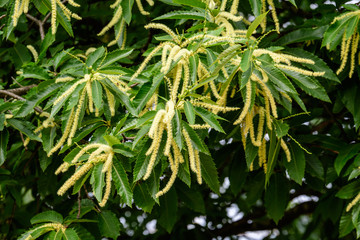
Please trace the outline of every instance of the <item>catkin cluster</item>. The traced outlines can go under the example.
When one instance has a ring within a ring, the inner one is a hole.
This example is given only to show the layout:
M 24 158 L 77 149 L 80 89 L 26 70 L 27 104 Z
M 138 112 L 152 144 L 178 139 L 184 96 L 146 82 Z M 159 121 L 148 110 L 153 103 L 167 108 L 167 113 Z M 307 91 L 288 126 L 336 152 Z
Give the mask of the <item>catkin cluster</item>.
M 102 170 L 103 173 L 106 173 L 106 187 L 104 195 L 102 200 L 99 204 L 102 208 L 106 204 L 111 192 L 111 177 L 114 152 L 111 146 L 95 143 L 94 144 L 90 144 L 81 149 L 79 152 L 70 163 L 64 161 L 55 172 L 56 176 L 57 175 L 62 172 L 66 172 L 70 166 L 75 165 L 80 165 L 77 170 L 62 186 L 58 191 L 57 194 L 61 196 L 71 187 L 84 175 L 88 172 L 97 164 L 101 162 L 104 162 Z M 80 157 L 87 153 L 93 149 L 97 149 L 89 154 L 88 160 L 84 163 L 79 161 Z

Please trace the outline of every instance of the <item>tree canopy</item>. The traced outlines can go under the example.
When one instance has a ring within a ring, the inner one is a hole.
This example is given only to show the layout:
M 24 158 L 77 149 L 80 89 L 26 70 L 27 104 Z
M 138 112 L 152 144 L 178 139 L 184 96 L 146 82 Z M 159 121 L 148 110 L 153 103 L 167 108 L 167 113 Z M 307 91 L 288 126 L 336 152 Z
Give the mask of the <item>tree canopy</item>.
M 260 239 L 355 239 L 360 237 L 360 107 L 360 52 L 358 48 L 360 36 L 360 5 L 357 1 L 291 0 L 158 0 L 122 0 L 108 1 L 86 0 L 0 0 L 0 239 L 171 239 Z

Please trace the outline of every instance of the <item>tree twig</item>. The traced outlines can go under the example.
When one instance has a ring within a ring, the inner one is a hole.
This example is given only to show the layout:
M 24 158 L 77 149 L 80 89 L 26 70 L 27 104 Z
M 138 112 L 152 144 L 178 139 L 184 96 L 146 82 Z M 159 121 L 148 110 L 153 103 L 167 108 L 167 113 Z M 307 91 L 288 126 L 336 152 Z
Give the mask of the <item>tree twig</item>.
M 2 95 L 6 95 L 11 97 L 22 101 L 26 101 L 26 99 L 14 93 L 7 90 L 0 90 L 0 96 Z M 38 107 L 34 107 L 34 110 L 38 112 L 39 113 L 43 113 L 43 110 Z

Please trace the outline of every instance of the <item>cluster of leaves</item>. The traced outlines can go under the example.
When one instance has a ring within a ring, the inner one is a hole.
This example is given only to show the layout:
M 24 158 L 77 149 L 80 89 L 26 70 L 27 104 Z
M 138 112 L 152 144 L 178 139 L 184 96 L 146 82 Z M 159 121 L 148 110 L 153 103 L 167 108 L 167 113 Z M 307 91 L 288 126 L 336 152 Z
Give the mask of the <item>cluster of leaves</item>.
M 1 69 L 2 86 L 0 108 L 0 189 L 1 237 L 25 239 L 96 239 L 102 237 L 116 239 L 121 233 L 144 239 L 152 230 L 148 225 L 155 219 L 162 228 L 155 231 L 155 238 L 171 232 L 183 236 L 196 234 L 204 238 L 233 235 L 247 231 L 278 228 L 281 235 L 291 234 L 311 239 L 360 236 L 359 172 L 360 146 L 358 140 L 360 113 L 355 104 L 359 99 L 355 59 L 359 37 L 358 29 L 359 7 L 347 4 L 340 8 L 349 10 L 340 16 L 336 7 L 312 10 L 306 1 L 273 2 L 256 0 L 240 4 L 236 1 L 167 0 L 156 2 L 149 19 L 140 0 L 136 1 L 138 8 L 133 8 L 134 1 L 101 2 L 70 1 L 67 8 L 62 1 L 0 1 L 2 17 L 2 66 L 9 66 L 8 70 Z M 321 17 L 292 19 L 292 11 L 311 14 L 316 11 Z M 236 206 L 244 215 L 243 219 L 235 220 L 225 213 Z M 109 21 L 102 30 L 97 28 L 105 12 Z M 205 215 L 205 226 L 193 225 L 194 220 Z M 71 17 L 95 23 L 90 25 L 80 22 L 70 23 Z M 295 198 L 306 194 L 310 199 L 296 204 Z M 279 23 L 288 22 L 291 26 L 281 29 Z M 252 22 L 247 20 L 248 13 L 256 17 Z M 101 46 L 101 42 L 113 47 L 109 50 Z M 351 44 L 350 65 L 346 65 Z M 336 206 L 336 210 L 328 212 L 329 206 Z M 113 27 L 115 31 L 114 37 L 108 30 Z M 271 18 L 266 10 L 270 4 Z M 248 224 L 248 220 L 255 221 L 255 225 Z M 332 70 L 338 68 L 338 77 Z M 148 0 L 149 8 L 155 3 Z M 95 40 L 88 40 L 92 33 Z M 76 170 L 67 170 L 74 165 Z M 72 186 L 72 193 L 66 192 Z

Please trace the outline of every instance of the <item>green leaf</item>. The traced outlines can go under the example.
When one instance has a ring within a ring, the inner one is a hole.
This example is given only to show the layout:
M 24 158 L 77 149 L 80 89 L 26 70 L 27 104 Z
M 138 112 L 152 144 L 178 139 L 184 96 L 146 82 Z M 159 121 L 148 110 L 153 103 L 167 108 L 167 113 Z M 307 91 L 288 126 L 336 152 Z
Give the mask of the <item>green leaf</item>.
M 225 133 L 219 122 L 217 121 L 216 116 L 216 115 L 204 109 L 199 107 L 195 107 L 196 114 L 201 117 L 204 121 L 217 131 L 220 132 Z
M 112 211 L 108 210 L 102 210 L 98 215 L 98 225 L 100 232 L 103 237 L 107 237 L 111 238 L 115 240 L 116 239 L 120 236 L 120 222 L 116 215 Z
M 253 50 L 249 49 L 246 49 L 243 54 L 242 56 L 240 65 L 242 72 L 246 72 L 249 68 L 251 63 L 251 59 Z
M 26 63 L 30 62 L 32 57 L 31 56 L 29 53 L 28 49 L 23 45 L 19 43 L 18 43 L 14 45 L 14 46 L 10 51 L 11 56 L 12 54 L 12 60 L 14 61 L 15 67 L 19 68 L 20 67 L 24 65 Z
M 173 0 L 174 3 L 180 4 L 188 6 L 201 8 L 204 9 L 208 6 L 203 2 L 199 0 Z
M 342 94 L 342 102 L 343 102 L 345 106 L 353 116 L 353 119 L 355 124 L 355 128 L 358 129 L 360 125 L 360 110 L 357 104 L 359 101 L 360 103 L 360 88 L 355 84 L 356 85 L 352 85 L 352 87 L 349 87 L 344 90 Z
M 330 26 L 325 33 L 323 39 L 322 43 L 322 47 L 327 46 L 325 45 L 329 44 L 334 41 L 334 40 L 339 33 L 341 31 L 345 29 L 349 23 L 349 18 L 350 20 L 351 16 L 348 16 L 330 25 Z M 339 16 L 341 16 L 340 14 Z
M 281 89 L 287 92 L 292 93 L 296 93 L 296 91 L 294 87 L 291 83 L 282 72 L 278 69 L 272 66 L 273 65 L 265 64 L 267 65 L 262 65 L 261 67 L 265 72 L 268 76 L 271 82 L 272 82 L 276 85 Z
M 297 6 L 295 0 L 289 0 L 289 2 L 295 6 L 296 8 Z
M 261 14 L 257 17 L 256 18 L 251 24 L 248 29 L 246 34 L 246 38 L 250 38 L 250 37 L 256 29 L 261 23 L 263 21 L 267 14 L 267 12 L 262 14 Z
M 176 222 L 177 218 L 177 203 L 178 201 L 176 191 L 172 187 L 166 194 L 161 197 L 160 198 L 160 216 L 158 220 L 158 223 L 169 233 L 170 233 Z
M 68 228 L 64 231 L 66 232 L 63 232 L 63 240 L 80 240 L 80 239 L 76 232 L 73 228 Z
M 123 50 L 120 49 L 116 50 L 107 54 L 104 60 L 103 59 L 99 59 L 93 64 L 99 68 L 97 69 L 102 69 L 119 60 L 125 58 L 130 55 L 133 51 L 133 49 L 129 50 Z
M 41 137 L 43 144 L 42 143 L 44 151 L 48 153 L 51 149 L 53 147 L 55 136 L 56 138 L 56 127 L 48 127 L 50 128 L 43 129 L 41 132 Z
M 41 142 L 43 141 L 31 130 L 34 128 L 32 124 L 29 122 L 25 121 L 21 121 L 17 119 L 8 119 L 7 122 L 11 126 L 24 134 L 32 140 L 35 140 Z
M 150 146 L 150 142 L 149 140 L 142 146 L 141 151 L 140 151 L 136 160 L 133 172 L 133 176 L 134 182 L 139 180 L 145 175 L 146 171 L 149 161 L 150 158 L 147 156 L 145 154 L 149 148 Z
M 71 24 L 70 22 L 65 16 L 61 8 L 58 5 L 56 13 L 56 18 L 57 22 L 61 24 L 62 26 L 69 35 L 69 36 L 74 37 Z M 51 4 L 50 0 L 42 0 L 42 2 L 48 9 L 51 13 Z
M 323 35 L 327 28 L 327 26 L 319 26 L 321 27 L 313 28 L 301 28 L 294 31 L 286 34 L 282 37 L 277 40 L 273 45 L 282 46 L 288 45 L 294 43 L 307 41 L 321 39 L 323 38 Z
M 131 207 L 132 203 L 133 194 L 132 194 L 127 175 L 123 167 L 119 161 L 115 159 L 113 160 L 112 177 L 114 182 L 117 189 L 118 193 L 123 200 L 127 205 Z
M 6 128 L 5 130 L 1 131 L 0 134 L 0 167 L 5 162 L 7 153 L 7 146 L 9 138 L 9 134 Z
M 240 192 L 243 186 L 248 175 L 247 166 L 245 161 L 243 161 L 243 156 L 241 155 L 235 155 L 229 168 L 229 172 L 230 188 L 232 192 L 236 195 Z
M 345 214 L 341 216 L 339 227 L 339 237 L 343 237 L 349 234 L 355 227 L 353 224 L 351 216 L 351 214 Z
M 97 48 L 94 52 L 90 53 L 86 60 L 86 62 L 85 62 L 88 67 L 92 67 L 96 69 L 96 66 L 93 67 L 93 65 L 97 60 L 103 56 L 105 52 L 105 48 L 104 47 L 101 47 Z
M 182 125 L 185 129 L 189 135 L 192 142 L 195 147 L 200 151 L 204 153 L 209 154 L 209 150 L 208 150 L 203 142 L 196 132 L 184 121 L 182 121 Z
M 117 137 L 109 135 L 104 135 L 103 137 L 108 144 L 108 145 L 112 147 L 112 146 L 117 144 L 121 145 L 121 143 L 119 139 Z
M 144 125 L 137 133 L 133 142 L 132 149 L 134 149 L 141 139 L 143 139 L 149 131 L 151 126 L 149 123 L 148 125 Z
M 50 84 L 42 89 L 36 94 L 32 95 L 21 107 L 19 111 L 17 113 L 17 117 L 24 117 L 28 114 L 37 106 L 43 101 L 50 96 L 56 92 L 59 88 L 63 86 L 62 84 Z
M 305 154 L 303 150 L 296 144 L 291 142 L 290 147 L 291 157 L 291 161 L 289 162 L 285 161 L 285 166 L 290 177 L 292 179 L 299 184 L 302 185 L 302 179 L 304 178 L 306 161 L 305 158 Z
M 255 17 L 258 17 L 261 13 L 262 5 L 261 0 L 249 0 L 249 1 L 252 11 L 253 12 Z
M 129 112 L 133 114 L 134 112 L 133 106 L 131 104 L 129 100 L 129 97 L 116 86 L 111 81 L 107 79 L 103 79 L 100 83 L 104 83 L 104 87 L 107 87 L 109 91 L 113 94 L 114 94 L 115 98 L 119 99 L 122 104 L 125 105 L 125 106 Z
M 94 104 L 97 109 L 100 109 L 102 106 L 102 89 L 101 84 L 97 81 L 92 81 L 91 84 L 91 88 L 93 99 Z
M 132 16 L 132 9 L 134 2 L 134 0 L 123 0 L 122 2 L 121 0 L 121 4 L 123 15 L 123 16 L 127 24 L 130 24 Z
M 298 57 L 309 59 L 314 61 L 316 63 L 314 64 L 310 64 L 300 63 L 303 65 L 312 70 L 316 72 L 325 72 L 325 73 L 322 77 L 339 83 L 340 82 L 337 76 L 333 71 L 332 69 L 328 67 L 327 63 L 325 62 L 320 58 L 312 53 L 311 53 L 299 48 L 293 48 L 289 49 L 290 48 L 286 49 L 286 52 Z
M 90 177 L 93 170 L 93 168 L 90 170 L 78 180 L 75 183 L 73 189 L 72 194 L 75 194 L 79 192 L 84 184 L 85 184 L 86 180 Z
M 47 80 L 50 78 L 48 73 L 45 69 L 35 65 L 31 65 L 29 64 L 23 68 L 23 72 L 22 76 L 25 78 L 30 78 L 34 79 Z
M 313 89 L 320 88 L 321 86 L 319 83 L 315 78 L 301 74 L 301 73 L 284 69 L 281 69 L 285 74 L 293 79 L 296 79 L 297 81 L 301 82 L 302 86 L 306 87 L 304 88 Z
M 91 179 L 90 181 L 92 185 L 94 195 L 98 201 L 99 202 L 101 202 L 103 197 L 103 189 L 105 185 L 105 172 L 102 172 L 102 169 L 104 164 L 102 163 L 97 163 L 93 168 L 92 174 L 91 175 Z
M 185 101 L 184 108 L 185 115 L 190 125 L 191 124 L 195 124 L 195 113 L 193 105 L 188 101 Z
M 174 19 L 186 19 L 201 20 L 205 20 L 205 16 L 204 13 L 199 12 L 195 11 L 172 11 L 160 16 L 155 18 L 154 20 Z
M 273 124 L 274 122 L 276 136 L 279 138 L 280 138 L 287 135 L 289 128 L 290 128 L 288 124 L 285 123 L 281 120 L 274 119 Z
M 350 144 L 341 150 L 335 160 L 334 165 L 336 171 L 339 176 L 340 174 L 340 173 L 343 168 L 349 160 L 356 156 L 360 151 L 360 143 L 356 144 Z
M 200 153 L 201 171 L 202 177 L 212 191 L 219 195 L 220 195 L 219 188 L 220 190 L 220 184 L 218 179 L 218 175 L 216 166 L 213 160 L 210 156 Z
M 344 36 L 346 36 L 346 40 L 348 40 L 351 36 L 357 32 L 357 31 L 356 27 L 357 29 L 359 19 L 358 16 L 356 16 L 352 17 L 349 21 L 349 23 L 345 31 L 346 35 Z
M 359 193 L 360 189 L 360 182 L 358 181 L 354 181 L 350 183 L 349 183 L 344 186 L 337 192 L 335 196 L 342 199 L 350 199 L 352 198 Z
M 153 95 L 160 84 L 164 76 L 164 74 L 162 73 L 160 73 L 154 77 L 152 84 L 151 83 L 147 83 L 142 86 L 139 91 L 135 97 L 133 101 L 133 105 L 136 106 L 136 107 L 135 111 L 137 116 L 143 109 L 146 104 L 150 99 Z
M 139 207 L 145 212 L 151 213 L 153 207 L 155 203 L 154 199 L 151 196 L 148 191 L 147 187 L 142 184 L 137 184 L 134 189 L 133 195 L 135 204 Z
M 126 157 L 130 158 L 135 156 L 133 151 L 125 144 L 127 143 L 122 143 L 124 144 L 116 144 L 112 146 L 114 150 L 114 152 L 118 153 Z
M 205 214 L 205 203 L 202 195 L 200 192 L 188 187 L 184 184 L 178 184 L 176 188 L 176 189 L 179 194 L 179 198 L 184 202 L 187 207 L 195 211 L 200 213 Z
M 289 190 L 288 181 L 285 177 L 280 174 L 276 174 L 271 177 L 269 186 L 266 190 L 265 195 L 265 206 L 267 211 L 269 215 L 275 222 L 277 224 L 278 222 L 283 216 L 288 203 L 289 195 Z
M 31 224 L 34 224 L 47 222 L 58 223 L 62 224 L 63 223 L 63 219 L 62 215 L 57 212 L 50 210 L 52 211 L 46 211 L 38 214 L 31 218 L 31 221 L 30 219 Z

